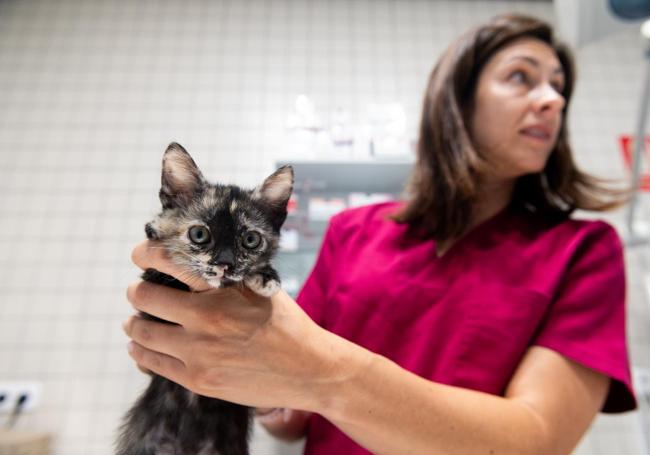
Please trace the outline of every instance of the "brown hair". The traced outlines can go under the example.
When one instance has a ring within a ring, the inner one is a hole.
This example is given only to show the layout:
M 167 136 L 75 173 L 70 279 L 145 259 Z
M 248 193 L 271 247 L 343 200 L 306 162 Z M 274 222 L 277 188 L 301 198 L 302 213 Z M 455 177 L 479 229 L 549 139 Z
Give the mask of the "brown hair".
M 468 129 L 478 78 L 484 66 L 497 51 L 517 39 L 527 37 L 538 39 L 549 45 L 556 53 L 564 72 L 565 82 L 562 94 L 566 101 L 563 120 L 557 142 L 542 173 L 521 176 L 516 183 L 511 205 L 549 220 L 565 219 L 576 209 L 595 210 L 607 210 L 621 205 L 630 191 L 610 189 L 603 185 L 610 181 L 589 175 L 577 169 L 573 159 L 567 131 L 567 112 L 575 78 L 573 58 L 568 48 L 555 40 L 552 29 L 548 24 L 537 19 L 519 15 L 503 15 L 495 18 L 485 25 L 471 30 L 460 37 L 444 53 L 430 75 L 423 104 L 416 161 L 408 186 L 409 200 L 405 207 L 391 218 L 397 221 L 408 224 L 423 235 L 442 242 L 462 234 L 470 224 L 473 203 L 479 190 L 479 174 L 485 167 L 485 163 L 473 145 Z

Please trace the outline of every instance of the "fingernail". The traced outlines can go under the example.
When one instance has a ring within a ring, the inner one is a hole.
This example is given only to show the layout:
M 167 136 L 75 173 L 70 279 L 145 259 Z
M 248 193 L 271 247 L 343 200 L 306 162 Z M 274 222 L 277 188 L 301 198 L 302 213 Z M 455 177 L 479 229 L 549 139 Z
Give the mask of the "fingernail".
M 129 353 L 133 353 L 134 349 L 134 344 L 133 342 L 129 342 L 127 345 L 127 350 Z

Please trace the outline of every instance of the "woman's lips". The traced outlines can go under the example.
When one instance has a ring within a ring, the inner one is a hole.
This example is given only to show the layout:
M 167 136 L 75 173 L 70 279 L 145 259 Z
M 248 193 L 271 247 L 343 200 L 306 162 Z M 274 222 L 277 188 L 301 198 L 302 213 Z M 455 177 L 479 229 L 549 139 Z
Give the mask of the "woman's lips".
M 545 127 L 539 126 L 531 126 L 521 129 L 520 133 L 525 136 L 539 141 L 546 142 L 550 141 L 552 139 L 552 135 L 551 130 Z

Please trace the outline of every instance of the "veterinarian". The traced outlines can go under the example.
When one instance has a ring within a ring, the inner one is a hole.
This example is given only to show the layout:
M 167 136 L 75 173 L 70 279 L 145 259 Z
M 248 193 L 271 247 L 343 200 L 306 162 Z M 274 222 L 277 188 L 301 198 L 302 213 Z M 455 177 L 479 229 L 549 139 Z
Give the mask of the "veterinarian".
M 635 409 L 625 335 L 625 276 L 622 246 L 614 229 L 604 222 L 572 220 L 574 209 L 599 211 L 617 207 L 623 200 L 621 194 L 605 188 L 601 181 L 580 171 L 573 162 L 566 115 L 575 82 L 571 53 L 555 40 L 548 24 L 523 16 L 502 16 L 461 36 L 442 56 L 430 76 L 424 100 L 417 154 L 408 201 L 347 210 L 331 219 L 318 259 L 296 302 L 282 290 L 269 300 L 237 289 L 212 289 L 199 279 L 187 283 L 197 291 L 189 293 L 142 282 L 129 286 L 128 299 L 135 308 L 181 325 L 172 327 L 134 317 L 125 323 L 130 353 L 140 368 L 158 373 L 197 393 L 257 407 L 258 418 L 273 435 L 289 440 L 306 436 L 306 453 L 467 454 L 471 453 L 564 454 L 572 451 L 598 412 L 621 412 Z M 134 248 L 133 261 L 143 269 L 151 267 L 180 278 L 184 274 L 146 241 Z

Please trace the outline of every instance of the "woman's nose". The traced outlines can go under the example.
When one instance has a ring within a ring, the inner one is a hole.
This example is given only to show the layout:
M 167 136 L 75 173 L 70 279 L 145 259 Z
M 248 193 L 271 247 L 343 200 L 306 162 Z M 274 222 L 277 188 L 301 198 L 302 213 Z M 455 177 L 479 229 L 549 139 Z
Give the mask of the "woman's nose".
M 540 114 L 553 115 L 560 112 L 564 107 L 566 102 L 564 96 L 557 91 L 554 87 L 549 84 L 544 84 L 539 86 L 536 94 L 535 103 L 536 109 Z

